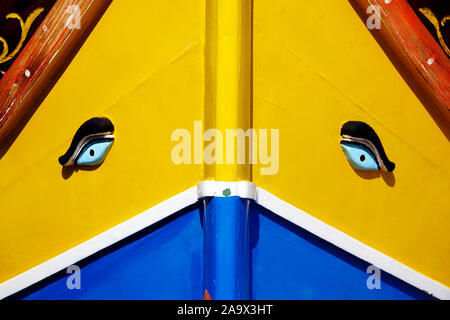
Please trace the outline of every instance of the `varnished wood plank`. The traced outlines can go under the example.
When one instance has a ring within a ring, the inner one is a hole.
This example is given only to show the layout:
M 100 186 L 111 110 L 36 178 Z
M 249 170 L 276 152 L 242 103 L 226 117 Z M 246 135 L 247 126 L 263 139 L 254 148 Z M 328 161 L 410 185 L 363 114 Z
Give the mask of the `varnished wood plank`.
M 59 0 L 54 5 L 32 37 L 0 82 L 0 143 L 2 147 L 2 154 L 16 136 L 59 78 L 106 9 L 113 0 Z M 75 19 L 79 7 L 80 24 L 76 26 Z M 73 16 L 68 12 L 75 12 Z

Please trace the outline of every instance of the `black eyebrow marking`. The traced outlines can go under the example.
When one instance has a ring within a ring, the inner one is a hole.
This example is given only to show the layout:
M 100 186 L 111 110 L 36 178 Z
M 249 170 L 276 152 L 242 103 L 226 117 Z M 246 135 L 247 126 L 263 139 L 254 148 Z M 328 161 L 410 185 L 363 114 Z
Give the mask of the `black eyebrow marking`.
M 388 158 L 385 151 L 380 139 L 372 127 L 365 123 L 360 121 L 347 121 L 342 127 L 340 133 L 342 137 L 352 140 L 352 138 L 365 140 L 369 142 L 374 146 L 376 150 L 370 150 L 374 153 L 378 153 L 381 161 L 387 171 L 392 172 L 395 168 L 395 163 L 391 162 Z M 351 143 L 359 143 L 356 140 Z M 378 167 L 382 167 L 380 163 Z
M 63 166 L 68 165 L 70 160 L 73 158 L 74 154 L 79 146 L 79 144 L 83 142 L 83 139 L 87 138 L 90 136 L 96 137 L 97 140 L 103 136 L 109 135 L 114 132 L 114 126 L 112 122 L 107 118 L 103 117 L 95 117 L 84 122 L 76 132 L 69 148 L 64 155 L 58 158 L 59 163 Z

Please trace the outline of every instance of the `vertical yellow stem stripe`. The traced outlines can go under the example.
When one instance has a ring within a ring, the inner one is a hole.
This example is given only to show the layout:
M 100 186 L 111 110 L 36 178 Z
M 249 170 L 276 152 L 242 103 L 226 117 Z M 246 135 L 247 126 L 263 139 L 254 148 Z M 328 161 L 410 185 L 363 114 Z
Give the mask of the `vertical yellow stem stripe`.
M 206 13 L 205 77 L 205 129 L 216 128 L 223 134 L 223 163 L 205 164 L 204 174 L 206 179 L 213 179 L 225 181 L 251 180 L 251 169 L 248 159 L 245 164 L 231 163 L 226 163 L 226 148 L 231 146 L 226 144 L 226 131 L 232 129 L 241 129 L 246 130 L 250 128 L 251 118 L 251 64 L 252 0 L 215 0 L 207 2 Z M 237 144 L 235 140 L 234 148 L 235 160 L 237 152 L 236 150 Z M 249 147 L 247 143 L 245 149 L 247 160 Z

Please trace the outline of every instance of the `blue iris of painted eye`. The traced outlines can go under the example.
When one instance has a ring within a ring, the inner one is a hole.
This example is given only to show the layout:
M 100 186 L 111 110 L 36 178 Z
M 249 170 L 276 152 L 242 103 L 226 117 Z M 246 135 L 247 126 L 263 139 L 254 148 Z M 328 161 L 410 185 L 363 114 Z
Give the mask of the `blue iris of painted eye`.
M 356 144 L 348 143 L 341 143 L 341 146 L 348 160 L 353 168 L 359 170 L 379 170 L 379 167 L 375 158 L 371 152 L 365 147 Z
M 88 144 L 84 149 L 77 159 L 76 164 L 81 165 L 93 166 L 101 164 L 104 160 L 112 146 L 113 140 L 108 140 L 96 140 Z

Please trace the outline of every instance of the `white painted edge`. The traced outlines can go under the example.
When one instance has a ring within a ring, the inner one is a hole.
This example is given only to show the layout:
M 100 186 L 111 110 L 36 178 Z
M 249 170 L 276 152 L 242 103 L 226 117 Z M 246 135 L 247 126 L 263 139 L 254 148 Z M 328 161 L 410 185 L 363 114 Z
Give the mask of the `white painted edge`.
M 247 181 L 229 182 L 209 180 L 198 183 L 198 195 L 199 199 L 206 197 L 225 197 L 236 196 L 240 197 L 244 199 L 249 199 L 256 200 L 256 186 L 252 183 Z M 229 191 L 228 193 L 224 194 L 225 191 Z
M 199 183 L 197 187 L 193 187 L 160 203 L 140 214 L 108 230 L 51 259 L 5 282 L 0 284 L 0 300 L 28 287 L 98 252 L 139 231 L 148 227 L 197 202 L 202 197 L 224 197 L 223 192 L 226 188 L 230 189 L 230 196 L 237 196 L 248 199 L 252 199 L 262 206 L 283 218 L 359 258 L 372 264 L 384 271 L 440 299 L 450 300 L 450 288 L 417 272 L 412 269 L 319 220 L 288 203 L 278 198 L 264 189 L 257 187 L 252 183 L 244 181 L 237 182 L 205 181 Z
M 446 300 L 450 300 L 450 288 L 438 282 L 427 277 L 380 252 L 366 245 L 344 233 L 326 224 L 303 211 L 280 199 L 262 188 L 257 187 L 257 203 L 281 217 L 325 240 L 351 254 L 365 261 L 419 289 L 424 291 L 437 298 Z
M 150 226 L 191 205 L 198 201 L 197 191 L 197 187 L 193 187 L 164 201 L 140 214 L 90 239 L 55 257 L 5 282 L 0 285 L 0 300 L 22 290 L 66 268 L 103 249 L 108 247 L 121 240 L 145 228 Z

